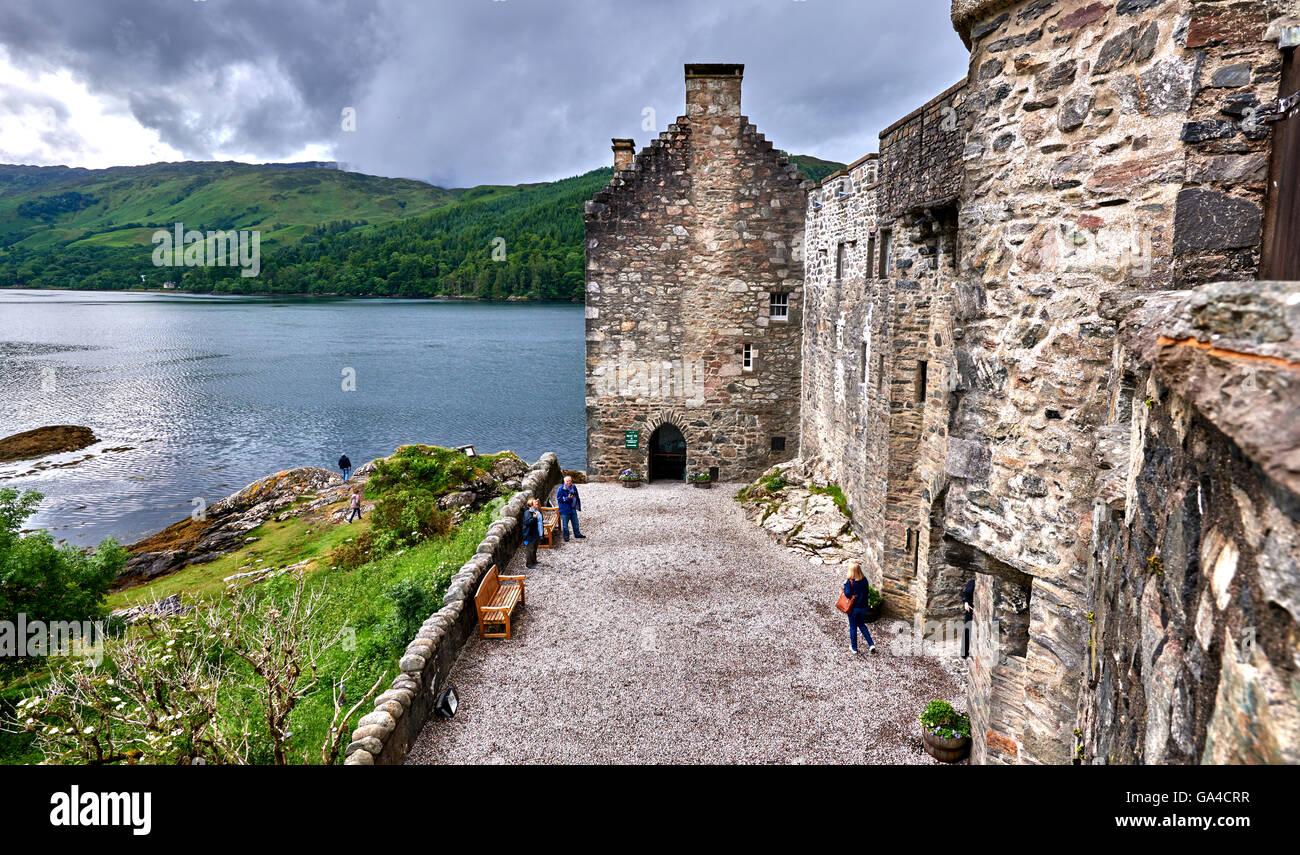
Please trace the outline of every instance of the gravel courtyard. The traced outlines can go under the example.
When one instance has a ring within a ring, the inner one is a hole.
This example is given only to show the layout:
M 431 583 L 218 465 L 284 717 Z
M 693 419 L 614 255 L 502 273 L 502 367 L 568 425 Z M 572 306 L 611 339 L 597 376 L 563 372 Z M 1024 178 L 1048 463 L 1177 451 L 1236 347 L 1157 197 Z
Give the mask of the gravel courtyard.
M 512 641 L 471 639 L 452 672 L 462 702 L 453 720 L 431 719 L 410 752 L 407 763 L 934 763 L 922 750 L 916 717 L 928 699 L 943 698 L 965 709 L 960 660 L 890 654 L 911 646 L 893 632 L 907 624 L 882 620 L 872 625 L 878 653 L 850 653 L 845 617 L 833 608 L 842 574 L 838 567 L 815 565 L 778 546 L 744 518 L 733 498 L 734 484 L 702 490 L 679 484 L 654 484 L 631 490 L 614 483 L 580 486 L 585 511 L 579 515 L 586 539 L 539 551 L 539 566 L 527 574 L 527 608 L 520 614 Z M 522 549 L 509 569 L 523 573 Z

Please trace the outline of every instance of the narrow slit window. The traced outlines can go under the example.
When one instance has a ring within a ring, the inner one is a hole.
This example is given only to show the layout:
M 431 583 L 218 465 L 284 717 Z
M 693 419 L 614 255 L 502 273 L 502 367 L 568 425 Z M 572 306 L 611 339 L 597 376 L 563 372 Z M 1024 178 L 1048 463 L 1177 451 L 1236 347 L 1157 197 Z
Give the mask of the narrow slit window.
M 837 244 L 836 258 L 835 277 L 838 280 L 842 279 L 844 274 L 845 252 L 845 244 L 841 242 Z
M 867 278 L 871 278 L 871 272 L 875 263 L 876 241 L 876 237 L 873 232 L 868 238 L 866 264 L 866 272 Z
M 876 374 L 878 390 L 882 391 L 885 387 L 885 356 L 882 349 L 877 355 L 877 369 Z
M 915 382 L 915 401 L 924 403 L 926 395 L 928 364 L 927 360 L 919 360 L 916 373 Z
M 769 297 L 769 319 L 773 321 L 782 322 L 788 321 L 789 315 L 789 295 L 782 293 L 772 293 Z
M 881 230 L 880 239 L 880 244 L 881 252 L 879 262 L 879 278 L 887 278 L 891 272 L 892 230 Z
M 868 343 L 864 341 L 860 346 L 861 350 L 860 371 L 860 382 L 866 385 L 868 378 L 868 364 L 869 356 Z
M 917 532 L 909 529 L 909 539 L 911 542 L 911 553 L 913 569 L 914 574 L 919 570 L 919 536 Z

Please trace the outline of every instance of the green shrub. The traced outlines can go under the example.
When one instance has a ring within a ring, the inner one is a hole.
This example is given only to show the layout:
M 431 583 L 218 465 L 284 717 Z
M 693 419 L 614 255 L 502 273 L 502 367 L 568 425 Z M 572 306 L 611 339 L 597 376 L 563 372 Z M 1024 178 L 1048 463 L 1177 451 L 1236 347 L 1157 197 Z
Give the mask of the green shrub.
M 77 622 L 98 620 L 106 615 L 104 599 L 112 582 L 125 565 L 128 555 L 126 548 L 107 538 L 94 551 L 83 551 L 66 544 L 58 544 L 48 531 L 22 534 L 22 526 L 34 512 L 42 497 L 39 492 L 0 488 L 0 620 L 16 621 L 18 613 L 26 614 L 28 620 Z M 40 663 L 44 656 L 0 656 L 0 684 Z
M 416 629 L 437 607 L 431 578 L 418 576 L 399 581 L 383 590 L 382 597 L 393 604 L 395 625 L 401 629 L 401 637 L 408 640 L 412 638 Z
M 375 548 L 382 554 L 398 548 L 443 535 L 451 530 L 453 523 L 452 514 L 438 508 L 436 495 L 421 489 L 404 489 L 397 492 L 382 495 L 376 502 L 371 513 L 371 525 L 375 540 Z
M 351 541 L 341 544 L 331 552 L 331 560 L 335 566 L 345 570 L 352 570 L 367 563 L 372 557 L 374 537 L 372 531 L 366 530 Z

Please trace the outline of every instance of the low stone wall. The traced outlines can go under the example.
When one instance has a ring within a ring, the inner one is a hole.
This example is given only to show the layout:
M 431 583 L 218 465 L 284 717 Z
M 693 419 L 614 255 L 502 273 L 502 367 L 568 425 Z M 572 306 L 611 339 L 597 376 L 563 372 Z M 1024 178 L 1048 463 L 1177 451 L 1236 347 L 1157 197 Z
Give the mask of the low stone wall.
M 345 765 L 401 765 L 432 711 L 433 706 L 464 644 L 476 631 L 477 617 L 472 598 L 481 580 L 493 564 L 505 569 L 521 542 L 521 519 L 528 500 L 536 495 L 544 500 L 563 478 L 556 454 L 546 453 L 524 477 L 521 490 L 513 495 L 473 555 L 453 578 L 444 597 L 444 606 L 426 620 L 398 663 L 401 671 L 389 688 L 375 699 L 373 711 L 361 718 L 346 751 Z

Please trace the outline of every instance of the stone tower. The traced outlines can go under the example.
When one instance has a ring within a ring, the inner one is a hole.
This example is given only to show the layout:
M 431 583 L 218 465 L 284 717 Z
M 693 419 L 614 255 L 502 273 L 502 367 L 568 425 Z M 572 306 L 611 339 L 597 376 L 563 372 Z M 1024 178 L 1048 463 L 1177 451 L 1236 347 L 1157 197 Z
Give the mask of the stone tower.
M 743 64 L 691 64 L 686 66 L 686 113 L 630 160 L 631 140 L 614 140 L 616 175 L 586 208 L 587 470 L 590 477 L 609 480 L 628 467 L 654 478 L 680 479 L 688 471 L 710 471 L 720 480 L 748 479 L 796 454 L 799 435 L 802 257 L 805 204 L 799 173 L 740 112 Z

